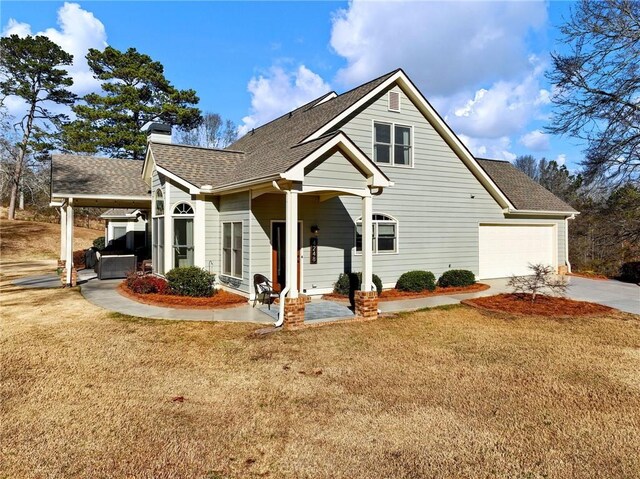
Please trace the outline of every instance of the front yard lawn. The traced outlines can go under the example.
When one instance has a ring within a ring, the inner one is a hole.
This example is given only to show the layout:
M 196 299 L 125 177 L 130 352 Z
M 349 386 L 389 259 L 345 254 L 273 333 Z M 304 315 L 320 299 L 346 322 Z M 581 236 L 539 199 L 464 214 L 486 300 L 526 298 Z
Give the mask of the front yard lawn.
M 501 477 L 507 478 L 640 477 L 640 322 L 637 316 L 619 313 L 576 320 L 484 313 L 464 306 L 406 314 L 394 318 L 255 336 L 256 325 L 143 320 L 111 314 L 84 301 L 77 290 L 22 290 L 7 284 L 8 273 L 1 286 L 2 308 L 0 347 L 0 477 L 295 478 L 346 478 Z

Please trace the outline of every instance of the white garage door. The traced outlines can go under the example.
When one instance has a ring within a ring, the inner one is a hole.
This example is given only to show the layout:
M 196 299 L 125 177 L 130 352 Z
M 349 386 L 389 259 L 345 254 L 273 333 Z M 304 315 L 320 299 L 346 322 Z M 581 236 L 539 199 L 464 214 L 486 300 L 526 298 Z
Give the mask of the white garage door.
M 509 277 L 513 275 L 527 275 L 532 273 L 527 265 L 541 263 L 556 266 L 556 233 L 553 226 L 537 225 L 506 226 L 502 225 L 479 225 L 479 278 L 485 279 Z

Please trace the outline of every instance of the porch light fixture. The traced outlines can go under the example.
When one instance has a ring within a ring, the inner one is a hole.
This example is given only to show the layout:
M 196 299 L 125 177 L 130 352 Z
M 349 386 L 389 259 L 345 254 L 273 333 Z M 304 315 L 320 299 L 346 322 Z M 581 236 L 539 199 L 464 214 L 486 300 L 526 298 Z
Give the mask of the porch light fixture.
M 318 226 L 317 225 L 313 225 L 312 227 L 311 225 L 311 233 L 314 234 L 318 234 L 320 230 Z

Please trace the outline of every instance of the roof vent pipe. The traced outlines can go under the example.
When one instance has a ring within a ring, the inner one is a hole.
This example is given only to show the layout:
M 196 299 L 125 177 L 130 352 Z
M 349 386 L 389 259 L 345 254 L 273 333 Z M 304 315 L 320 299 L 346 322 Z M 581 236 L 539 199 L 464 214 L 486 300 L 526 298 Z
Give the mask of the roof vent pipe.
M 172 143 L 171 135 L 172 129 L 171 125 L 163 123 L 155 122 L 148 122 L 139 130 L 147 134 L 147 142 L 170 144 Z

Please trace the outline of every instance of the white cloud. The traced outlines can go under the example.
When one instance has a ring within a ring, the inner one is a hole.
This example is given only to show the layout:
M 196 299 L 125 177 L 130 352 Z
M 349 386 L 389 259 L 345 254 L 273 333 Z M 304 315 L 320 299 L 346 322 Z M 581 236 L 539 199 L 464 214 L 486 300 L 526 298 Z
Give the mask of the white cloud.
M 530 72 L 521 80 L 496 82 L 488 88 L 481 88 L 473 92 L 462 92 L 445 99 L 438 99 L 437 103 L 445 109 L 440 111 L 454 130 L 469 136 L 485 138 L 498 138 L 508 135 L 522 133 L 531 120 L 541 118 L 541 107 L 548 103 L 548 91 L 540 87 L 540 80 L 543 74 L 543 68 L 533 56 L 531 60 L 534 64 Z
M 336 53 L 346 59 L 348 65 L 339 71 L 337 79 L 340 83 L 351 86 L 366 81 L 401 66 L 421 88 L 427 96 L 443 96 L 474 87 L 479 83 L 492 84 L 498 79 L 508 80 L 519 76 L 530 68 L 528 60 L 527 37 L 542 30 L 548 17 L 545 2 L 372 2 L 353 0 L 346 9 L 339 10 L 334 14 L 331 44 Z
M 68 67 L 69 74 L 74 79 L 74 84 L 70 89 L 77 94 L 82 95 L 99 88 L 99 82 L 93 78 L 85 58 L 89 48 L 104 49 L 107 45 L 104 25 L 92 13 L 82 9 L 78 3 L 64 3 L 58 11 L 58 28 L 49 28 L 40 32 L 33 33 L 29 24 L 20 22 L 11 18 L 3 30 L 3 35 L 16 34 L 20 36 L 33 35 L 44 35 L 74 57 L 72 66 Z
M 566 163 L 567 155 L 565 154 L 559 154 L 555 159 L 556 163 L 560 166 L 564 165 Z
M 14 34 L 20 37 L 25 37 L 31 33 L 31 29 L 29 24 L 19 22 L 12 18 L 10 18 L 7 24 L 3 29 L 2 36 L 9 36 Z
M 251 113 L 242 119 L 243 124 L 238 129 L 240 135 L 244 134 L 253 128 L 257 127 L 330 91 L 330 86 L 318 75 L 302 64 L 295 71 L 287 71 L 279 66 L 272 66 L 267 73 L 251 79 L 248 85 L 248 90 L 251 94 Z
M 511 151 L 511 142 L 508 136 L 506 136 L 499 138 L 475 138 L 462 134 L 457 135 L 460 139 L 475 157 L 513 161 L 518 156 Z
M 525 134 L 520 137 L 520 143 L 528 149 L 534 151 L 547 151 L 550 147 L 549 136 L 542 131 L 538 129 L 536 129 Z

